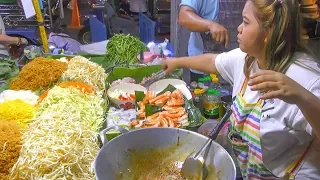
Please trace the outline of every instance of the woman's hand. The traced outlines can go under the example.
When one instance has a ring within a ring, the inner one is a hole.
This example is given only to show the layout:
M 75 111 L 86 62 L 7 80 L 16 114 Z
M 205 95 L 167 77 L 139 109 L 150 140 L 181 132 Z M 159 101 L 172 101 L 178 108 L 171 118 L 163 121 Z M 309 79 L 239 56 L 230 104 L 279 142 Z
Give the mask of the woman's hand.
M 175 71 L 178 67 L 179 69 L 178 62 L 177 64 L 178 59 L 176 58 L 169 58 L 164 60 L 162 65 L 162 69 L 166 71 L 165 72 L 166 75 L 169 74 L 169 73 Z
M 307 90 L 300 85 L 296 82 L 287 76 L 281 73 L 269 70 L 265 70 L 255 73 L 250 76 L 248 84 L 253 91 L 260 91 L 264 94 L 261 97 L 261 99 L 268 99 L 277 98 L 282 100 L 290 104 L 297 104 Z

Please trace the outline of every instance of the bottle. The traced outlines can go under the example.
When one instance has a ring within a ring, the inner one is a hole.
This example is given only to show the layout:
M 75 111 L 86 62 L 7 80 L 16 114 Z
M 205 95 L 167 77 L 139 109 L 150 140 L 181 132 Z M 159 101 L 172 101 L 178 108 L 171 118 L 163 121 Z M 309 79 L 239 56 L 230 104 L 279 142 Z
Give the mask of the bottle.
M 199 78 L 198 80 L 198 84 L 199 88 L 206 89 L 208 89 L 211 83 L 211 77 L 209 76 L 205 76 L 207 77 Z
M 197 107 L 200 111 L 202 115 L 203 113 L 203 98 L 205 97 L 203 97 L 206 91 L 207 90 L 203 89 L 196 88 L 194 91 L 194 95 L 195 95 L 194 99 L 194 103 L 195 107 Z
M 212 89 L 208 89 L 207 94 L 204 99 L 204 116 L 208 119 L 218 119 L 219 117 L 219 112 L 221 101 L 220 96 L 220 92 L 218 90 Z
M 213 77 L 213 79 L 211 76 L 211 84 L 209 88 L 219 90 L 220 89 L 219 80 L 217 77 Z
M 215 74 L 210 74 L 211 79 L 212 78 L 216 78 L 218 76 Z

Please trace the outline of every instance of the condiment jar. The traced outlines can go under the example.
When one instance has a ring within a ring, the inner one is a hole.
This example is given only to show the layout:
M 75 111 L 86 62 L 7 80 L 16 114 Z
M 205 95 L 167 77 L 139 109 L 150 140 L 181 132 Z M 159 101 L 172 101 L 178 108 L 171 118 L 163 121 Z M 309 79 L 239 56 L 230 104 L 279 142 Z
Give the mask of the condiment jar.
M 203 113 L 203 98 L 205 97 L 203 97 L 206 91 L 205 89 L 200 89 L 198 88 L 194 90 L 194 95 L 195 95 L 194 99 L 194 103 L 195 107 L 197 107 L 200 111 L 202 115 Z
M 204 116 L 208 119 L 218 119 L 219 117 L 219 110 L 221 102 L 220 96 L 220 92 L 218 90 L 212 89 L 208 89 L 207 93 L 204 99 Z

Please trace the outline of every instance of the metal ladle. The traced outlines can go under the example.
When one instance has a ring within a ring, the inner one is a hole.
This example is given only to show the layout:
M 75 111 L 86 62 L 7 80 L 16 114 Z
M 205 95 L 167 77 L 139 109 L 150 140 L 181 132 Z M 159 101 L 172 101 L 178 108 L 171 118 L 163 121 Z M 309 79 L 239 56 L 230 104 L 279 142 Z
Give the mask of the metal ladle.
M 194 153 L 187 157 L 182 166 L 180 173 L 182 177 L 188 180 L 193 179 L 205 179 L 208 175 L 208 170 L 205 166 L 204 162 L 204 158 L 202 157 L 202 153 L 208 149 L 206 148 L 210 148 L 210 146 L 213 140 L 216 140 L 218 134 L 231 115 L 233 113 L 232 112 L 229 106 L 226 113 L 221 120 L 210 134 L 208 139 L 201 149 L 195 153 Z

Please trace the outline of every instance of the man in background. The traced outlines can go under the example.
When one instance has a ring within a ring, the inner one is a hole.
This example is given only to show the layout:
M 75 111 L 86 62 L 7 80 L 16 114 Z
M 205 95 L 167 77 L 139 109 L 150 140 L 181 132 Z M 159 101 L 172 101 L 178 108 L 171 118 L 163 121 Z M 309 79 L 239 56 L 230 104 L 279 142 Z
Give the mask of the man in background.
M 178 24 L 191 31 L 190 37 L 188 45 L 188 56 L 194 56 L 206 53 L 219 53 L 228 51 L 234 49 L 238 47 L 237 38 L 237 28 L 242 22 L 242 11 L 245 4 L 246 0 L 181 0 L 179 15 Z M 196 81 L 200 78 L 203 77 L 203 73 L 191 69 L 191 82 Z
M 17 45 L 19 46 L 23 44 L 28 44 L 28 41 L 24 38 L 10 36 L 6 35 L 5 29 L 5 25 L 4 24 L 1 15 L 0 18 L 0 57 L 3 58 L 8 58 L 9 56 L 9 52 L 8 45 Z

